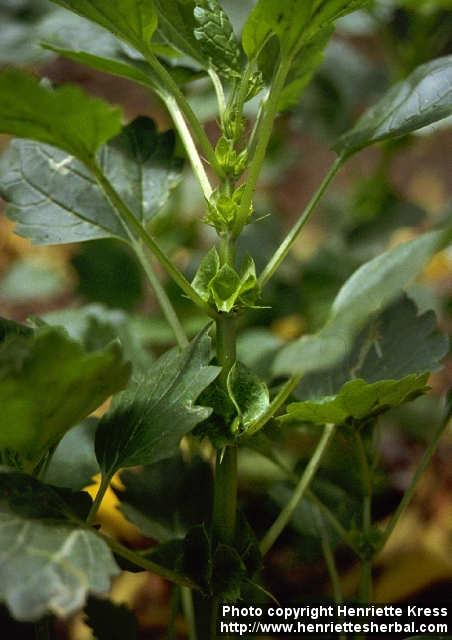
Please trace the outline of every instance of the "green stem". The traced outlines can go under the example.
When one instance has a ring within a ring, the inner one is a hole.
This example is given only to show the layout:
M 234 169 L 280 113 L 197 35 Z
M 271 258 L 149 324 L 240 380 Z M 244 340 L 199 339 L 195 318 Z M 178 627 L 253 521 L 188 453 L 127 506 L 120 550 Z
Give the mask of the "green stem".
M 444 419 L 438 427 L 432 439 L 424 453 L 420 462 L 416 469 L 409 486 L 397 508 L 390 520 L 384 531 L 378 548 L 377 553 L 382 550 L 414 496 L 419 480 L 430 463 L 433 456 L 437 448 L 439 441 L 447 426 L 450 418 L 450 413 L 446 410 L 446 415 Z
M 100 484 L 95 499 L 92 504 L 91 508 L 87 517 L 86 521 L 88 525 L 92 524 L 96 516 L 106 492 L 110 484 L 111 477 L 102 475 Z
M 196 623 L 195 618 L 195 614 L 193 602 L 192 591 L 187 587 L 181 587 L 181 595 L 182 605 L 187 626 L 188 636 L 188 640 L 197 640 Z
M 164 96 L 164 101 L 172 118 L 180 136 L 185 148 L 195 174 L 201 187 L 206 201 L 210 199 L 212 192 L 212 188 L 208 177 L 192 137 L 177 101 L 171 96 Z
M 303 211 L 301 215 L 289 232 L 281 244 L 275 252 L 259 277 L 259 283 L 261 287 L 265 286 L 275 272 L 286 257 L 305 224 L 307 223 L 324 193 L 344 162 L 344 158 L 340 155 L 332 164 L 319 187 Z
M 181 587 L 173 586 L 171 594 L 170 603 L 170 617 L 169 622 L 167 627 L 166 640 L 177 640 L 176 620 L 178 613 L 180 596 L 181 592 Z
M 162 566 L 125 547 L 113 539 L 102 534 L 98 534 L 109 546 L 112 551 L 117 555 L 140 567 L 146 571 L 148 571 L 178 585 L 192 589 L 198 589 L 198 586 L 189 579 L 168 568 Z
M 226 103 L 225 96 L 222 83 L 218 75 L 215 70 L 209 67 L 208 72 L 212 82 L 215 92 L 217 100 L 220 120 L 221 125 L 223 125 L 224 114 L 226 109 Z
M 246 178 L 245 187 L 234 230 L 235 236 L 238 236 L 246 223 L 248 219 L 250 209 L 259 177 L 266 155 L 267 149 L 272 133 L 274 121 L 278 111 L 278 102 L 290 68 L 291 60 L 287 58 L 283 58 L 280 63 L 275 74 L 270 91 L 268 95 L 263 117 L 262 117 L 257 135 L 255 152 L 249 166 L 248 174 Z
M 147 61 L 154 71 L 161 82 L 164 89 L 163 93 L 167 96 L 172 96 L 176 101 L 178 106 L 190 128 L 207 161 L 218 175 L 221 176 L 223 172 L 216 158 L 216 155 L 207 135 L 197 117 L 177 84 L 165 68 L 151 52 L 147 51 L 142 51 Z
M 334 599 L 337 604 L 341 604 L 343 601 L 342 589 L 333 551 L 331 545 L 330 538 L 322 515 L 318 509 L 316 512 L 317 528 L 319 532 L 321 540 L 322 550 L 329 576 L 333 592 Z
M 144 227 L 135 217 L 133 213 L 119 195 L 113 186 L 97 164 L 93 160 L 87 164 L 99 185 L 115 209 L 133 237 L 137 236 L 143 243 L 153 254 L 176 283 L 191 300 L 208 315 L 214 318 L 218 317 L 217 312 L 199 296 L 185 277 L 160 248 L 153 238 L 150 236 Z
M 273 545 L 277 539 L 289 522 L 294 512 L 309 486 L 320 464 L 335 431 L 335 425 L 331 424 L 327 424 L 324 428 L 321 438 L 289 501 L 280 513 L 265 535 L 260 544 L 261 553 L 265 555 Z
M 149 258 L 145 254 L 143 248 L 139 242 L 134 242 L 134 248 L 151 285 L 159 305 L 165 317 L 173 332 L 179 347 L 184 348 L 189 344 L 186 334 L 172 304 L 164 288 L 160 282 Z
M 243 433 L 243 437 L 247 438 L 252 436 L 265 426 L 274 416 L 277 412 L 284 404 L 292 392 L 298 385 L 301 379 L 301 376 L 292 376 L 285 384 L 270 404 L 266 411 L 262 415 L 259 419 L 255 422 Z
M 238 485 L 237 472 L 237 448 L 233 446 L 228 446 L 221 451 L 217 452 L 215 471 L 214 500 L 214 505 L 212 522 L 213 526 L 213 537 L 215 541 L 227 544 L 233 544 L 235 536 L 236 519 L 237 509 L 237 489 Z

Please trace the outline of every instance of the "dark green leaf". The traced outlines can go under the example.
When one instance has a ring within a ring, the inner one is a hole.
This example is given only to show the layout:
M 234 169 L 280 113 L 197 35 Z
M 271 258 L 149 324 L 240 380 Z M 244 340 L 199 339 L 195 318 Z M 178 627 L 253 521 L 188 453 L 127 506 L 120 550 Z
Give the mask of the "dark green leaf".
M 83 160 L 91 158 L 101 146 L 121 130 L 121 113 L 119 109 L 111 106 L 96 98 L 88 97 L 80 88 L 73 86 L 65 86 L 55 89 L 50 89 L 39 83 L 38 79 L 16 70 L 6 70 L 0 76 L 0 132 L 23 138 L 27 138 L 58 147 Z
M 283 348 L 277 357 L 274 366 L 275 375 L 301 374 L 317 371 L 333 366 L 348 353 L 357 334 L 373 315 L 386 307 L 421 270 L 430 257 L 448 243 L 450 236 L 450 229 L 425 234 L 411 241 L 391 249 L 360 267 L 347 281 L 338 294 L 333 304 L 329 320 L 317 334 L 305 336 Z
M 92 483 L 93 476 L 99 472 L 99 467 L 95 456 L 94 441 L 97 419 L 89 418 L 79 425 L 73 428 L 62 438 L 55 451 L 45 475 L 45 483 L 60 487 L 67 487 L 75 491 L 80 490 Z
M 117 0 L 113 3 L 106 0 L 51 0 L 57 4 L 103 27 L 121 39 L 129 43 L 139 51 L 148 49 L 151 38 L 157 27 L 157 15 L 153 3 L 146 0 Z
M 245 430 L 265 412 L 269 405 L 269 392 L 266 384 L 260 380 L 258 376 L 240 362 L 236 362 L 229 373 L 227 381 L 228 391 L 231 399 L 235 406 L 242 425 Z
M 49 613 L 62 617 L 66 617 L 82 608 L 88 593 L 101 595 L 109 590 L 111 579 L 118 574 L 119 570 L 107 545 L 93 532 L 66 524 L 51 524 L 27 518 L 14 514 L 3 504 L 0 509 L 0 600 L 4 601 L 15 619 L 26 621 L 34 621 Z
M 373 383 L 367 383 L 361 379 L 352 380 L 346 383 L 336 395 L 289 404 L 285 415 L 279 419 L 283 422 L 310 422 L 321 425 L 326 423 L 341 424 L 348 422 L 361 421 L 412 400 L 430 390 L 426 384 L 429 373 L 425 374 L 413 374 L 398 380 L 385 380 Z
M 1 343 L 10 338 L 16 336 L 29 336 L 33 334 L 33 329 L 21 324 L 14 321 L 3 318 L 0 318 L 0 349 L 1 347 Z
M 134 615 L 130 609 L 124 605 L 115 603 L 107 599 L 89 598 L 85 611 L 87 618 L 87 623 L 94 633 L 96 640 L 138 640 L 138 624 Z
M 29 335 L 16 336 L 0 345 L 0 403 L 2 407 L 3 424 L 0 434 L 0 449 L 13 451 L 21 456 L 27 466 L 33 467 L 50 447 L 54 446 L 69 429 L 87 416 L 112 394 L 126 386 L 130 373 L 130 366 L 124 363 L 119 345 L 116 341 L 102 349 L 89 353 L 78 343 L 71 339 L 61 329 L 44 326 Z
M 448 342 L 446 337 L 438 332 L 435 314 L 432 310 L 419 315 L 415 304 L 404 295 L 377 317 L 369 322 L 356 339 L 349 354 L 333 368 L 306 375 L 296 393 L 297 399 L 303 400 L 336 394 L 345 382 L 354 378 L 361 378 L 370 383 L 390 379 L 397 380 L 410 374 L 437 370 L 440 366 L 440 361 L 447 354 Z
M 215 247 L 212 247 L 206 255 L 202 259 L 192 283 L 193 287 L 204 300 L 208 301 L 210 297 L 210 284 L 220 269 L 220 259 L 217 251 Z
M 52 147 L 28 141 L 14 141 L 2 161 L 0 176 L 0 191 L 8 204 L 7 212 L 10 218 L 17 222 L 16 232 L 41 244 L 53 244 L 75 242 L 108 237 L 128 239 L 128 235 L 111 205 L 105 198 L 89 172 L 78 160 Z M 181 161 L 174 156 L 175 139 L 172 132 L 158 133 L 152 120 L 141 116 L 127 126 L 121 134 L 101 149 L 99 160 L 101 168 L 141 222 L 147 222 L 159 211 L 180 179 Z
M 96 434 L 96 454 L 103 473 L 109 477 L 120 468 L 153 463 L 175 454 L 181 438 L 209 416 L 210 410 L 194 404 L 198 396 L 217 376 L 221 369 L 209 365 L 210 357 L 210 338 L 203 332 L 184 349 L 175 348 L 163 355 L 149 370 L 145 378 L 135 379 L 127 390 L 115 398 L 112 408 L 102 420 Z
M 448 56 L 431 61 L 418 67 L 408 78 L 392 87 L 388 93 L 373 107 L 364 114 L 353 129 L 345 134 L 339 139 L 334 148 L 338 153 L 348 155 L 375 142 L 407 134 L 440 120 L 452 114 L 452 56 Z
M 196 5 L 194 1 L 190 0 L 154 0 L 159 22 L 158 30 L 163 39 L 184 54 L 189 56 L 195 60 L 203 66 L 207 65 L 194 34 L 197 24 L 194 16 L 194 12 Z
M 254 261 L 248 257 L 244 260 L 240 273 L 227 264 L 223 265 L 212 279 L 209 284 L 210 299 L 214 302 L 218 310 L 227 313 L 231 311 L 237 304 L 241 304 L 245 306 L 253 306 L 255 298 L 257 295 L 257 281 Z
M 189 463 L 185 463 L 179 454 L 171 459 L 162 461 L 138 471 L 123 471 L 120 478 L 125 489 L 118 494 L 121 502 L 120 509 L 125 516 L 138 527 L 145 536 L 163 542 L 185 535 L 191 527 L 209 520 L 212 500 L 212 476 L 210 466 L 199 458 L 196 458 Z
M 194 31 L 194 35 L 199 44 L 203 55 L 211 67 L 227 78 L 240 78 L 241 68 L 241 52 L 231 24 L 227 15 L 217 0 L 199 0 L 194 9 L 194 15 L 197 25 Z

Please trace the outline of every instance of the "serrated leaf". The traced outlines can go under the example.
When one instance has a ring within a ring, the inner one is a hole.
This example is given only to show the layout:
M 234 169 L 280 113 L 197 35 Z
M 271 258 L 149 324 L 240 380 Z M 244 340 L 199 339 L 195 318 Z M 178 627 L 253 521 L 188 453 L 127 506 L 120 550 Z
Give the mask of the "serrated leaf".
M 13 617 L 22 621 L 34 621 L 50 613 L 63 618 L 82 608 L 88 593 L 101 595 L 109 590 L 111 579 L 118 574 L 119 570 L 107 545 L 95 533 L 67 524 L 50 524 L 15 514 L 3 504 L 0 508 L 0 590 L 0 598 L 8 607 Z
M 145 467 L 141 470 L 123 471 L 120 478 L 125 490 L 118 493 L 120 500 L 120 510 L 147 537 L 163 542 L 184 536 L 192 526 L 203 523 L 208 524 L 213 496 L 211 466 L 197 457 L 189 463 L 185 463 L 179 454 L 172 458 Z
M 379 141 L 407 134 L 440 120 L 452 114 L 452 56 L 445 56 L 422 65 L 404 80 L 393 86 L 383 98 L 363 115 L 353 129 L 340 137 L 334 148 L 340 154 L 349 155 L 364 147 Z
M 106 199 L 88 170 L 75 158 L 55 148 L 29 141 L 14 141 L 2 160 L 0 175 L 0 192 L 8 204 L 7 215 L 17 223 L 16 232 L 40 244 L 54 244 L 83 241 L 114 236 L 127 241 L 128 234 L 110 203 Z M 174 156 L 175 140 L 173 132 L 159 133 L 153 121 L 144 117 L 139 117 L 125 128 L 120 134 L 101 149 L 99 156 L 100 166 L 141 223 L 148 222 L 161 208 L 180 179 L 183 162 Z
M 240 362 L 236 362 L 231 369 L 228 376 L 227 384 L 229 395 L 236 409 L 244 430 L 264 414 L 269 405 L 269 392 L 266 384 L 260 380 L 258 376 Z
M 197 26 L 194 30 L 194 35 L 200 46 L 204 56 L 210 66 L 228 79 L 240 78 L 241 68 L 241 52 L 231 24 L 227 15 L 217 0 L 198 0 L 194 10 L 194 15 Z
M 56 4 L 98 24 L 134 47 L 139 51 L 145 49 L 149 46 L 151 38 L 157 27 L 157 15 L 153 3 L 148 0 L 117 0 L 113 3 L 108 0 L 51 0 Z
M 59 487 L 67 487 L 75 491 L 79 491 L 90 484 L 95 474 L 99 473 L 99 467 L 95 456 L 94 443 L 95 432 L 97 425 L 97 418 L 88 418 L 79 425 L 73 428 L 62 438 L 53 455 L 44 477 L 46 483 Z
M 430 311 L 419 315 L 416 305 L 408 297 L 403 296 L 392 304 L 377 317 L 371 320 L 357 337 L 350 352 L 342 361 L 332 368 L 307 375 L 302 381 L 295 393 L 297 399 L 304 400 L 337 393 L 345 382 L 353 378 L 360 378 L 370 383 L 390 379 L 399 379 L 410 374 L 437 370 L 448 349 L 447 337 L 439 333 L 434 312 Z
M 249 59 L 254 59 L 261 50 L 264 44 L 274 35 L 278 38 L 281 52 L 284 57 L 292 57 L 298 53 L 302 47 L 318 34 L 318 32 L 326 28 L 339 18 L 358 9 L 367 4 L 367 0 L 329 0 L 325 2 L 314 0 L 307 0 L 303 2 L 296 0 L 285 0 L 284 4 L 277 0 L 259 0 L 248 17 L 243 30 L 242 41 L 244 49 Z
M 361 266 L 346 282 L 338 294 L 333 304 L 329 319 L 322 329 L 316 334 L 305 336 L 283 348 L 276 358 L 273 369 L 275 375 L 304 374 L 333 366 L 347 355 L 357 334 L 374 314 L 384 309 L 421 270 L 430 257 L 450 241 L 450 229 L 425 233 L 417 238 L 387 251 Z
M 89 598 L 85 611 L 87 618 L 86 622 L 93 632 L 96 640 L 138 640 L 138 623 L 136 618 L 132 611 L 125 605 L 116 603 L 106 599 L 93 598 Z
M 385 380 L 373 383 L 367 383 L 361 379 L 352 380 L 346 383 L 336 395 L 289 404 L 285 415 L 279 419 L 283 422 L 309 422 L 320 425 L 330 423 L 341 425 L 348 422 L 360 421 L 376 416 L 385 411 L 409 401 L 427 392 L 429 388 L 426 384 L 429 374 L 413 374 L 398 380 Z
M 48 449 L 56 444 L 67 431 L 93 411 L 112 394 L 124 388 L 130 375 L 130 366 L 123 361 L 119 344 L 115 342 L 102 349 L 89 353 L 78 343 L 70 338 L 62 329 L 43 326 L 30 334 L 13 337 L 0 344 L 0 399 L 3 420 L 0 432 L 0 449 L 16 452 L 30 468 L 37 464 Z
M 17 70 L 8 70 L 0 73 L 0 133 L 31 139 L 58 147 L 83 160 L 92 158 L 100 146 L 119 133 L 121 126 L 121 111 L 96 98 L 89 97 L 78 87 L 67 85 L 52 90 L 39 83 L 38 79 Z
M 219 374 L 220 368 L 209 366 L 210 356 L 210 338 L 204 332 L 193 340 L 186 349 L 175 348 L 165 354 L 150 368 L 145 377 L 135 379 L 126 391 L 116 397 L 110 411 L 101 421 L 96 434 L 96 455 L 104 475 L 110 478 L 119 468 L 155 463 L 174 454 L 183 436 L 208 417 L 210 410 L 194 404 L 198 396 Z

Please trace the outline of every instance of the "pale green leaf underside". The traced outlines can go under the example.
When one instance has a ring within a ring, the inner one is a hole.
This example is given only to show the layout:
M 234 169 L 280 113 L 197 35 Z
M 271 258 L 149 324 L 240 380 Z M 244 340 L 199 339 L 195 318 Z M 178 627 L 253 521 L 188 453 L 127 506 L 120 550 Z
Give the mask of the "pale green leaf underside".
M 334 148 L 338 153 L 347 154 L 353 153 L 366 146 L 389 138 L 407 134 L 440 120 L 452 114 L 452 56 L 445 56 L 422 65 L 403 81 L 393 86 L 385 96 L 373 107 L 364 114 L 352 130 L 346 133 L 339 139 Z
M 49 448 L 58 443 L 59 439 L 72 427 L 91 413 L 111 395 L 126 386 L 130 373 L 130 366 L 123 361 L 119 343 L 115 342 L 98 351 L 88 352 L 77 342 L 69 338 L 63 329 L 44 327 L 29 335 L 11 338 L 0 345 L 0 405 L 2 409 L 2 425 L 0 431 L 0 449 L 14 452 L 33 467 Z
M 26 519 L 15 514 L 2 505 L 0 511 L 0 600 L 6 604 L 14 618 L 23 621 L 34 621 L 49 613 L 62 617 L 66 617 L 82 608 L 88 594 L 105 594 L 109 589 L 112 578 L 118 574 L 119 570 L 107 545 L 92 532 L 65 525 L 49 525 L 37 520 Z
M 276 358 L 273 369 L 274 375 L 299 375 L 324 369 L 333 366 L 347 355 L 357 334 L 371 317 L 386 307 L 419 273 L 431 256 L 449 242 L 451 231 L 447 229 L 428 233 L 388 251 L 361 266 L 344 285 L 334 301 L 329 319 L 323 328 L 316 334 L 305 336 L 283 348 Z
M 119 109 L 111 106 L 101 100 L 87 96 L 80 88 L 68 85 L 54 89 L 50 89 L 40 84 L 38 79 L 19 71 L 9 70 L 0 74 L 0 132 L 18 137 L 31 139 L 63 149 L 69 153 L 78 157 L 84 161 L 93 157 L 100 146 L 121 131 L 121 113 Z
M 103 472 L 106 476 L 110 476 L 120 468 L 153 463 L 171 456 L 177 449 L 181 438 L 209 416 L 210 412 L 208 408 L 194 405 L 199 394 L 218 376 L 220 369 L 209 365 L 210 355 L 210 338 L 202 333 L 184 349 L 175 348 L 165 354 L 155 362 L 144 377 L 134 380 L 128 389 L 115 398 L 112 409 L 101 421 L 96 434 L 96 455 Z
M 429 388 L 426 384 L 429 373 L 425 374 L 413 374 L 399 380 L 385 380 L 374 383 L 367 383 L 361 379 L 352 380 L 346 383 L 335 396 L 325 396 L 316 400 L 311 400 L 289 404 L 287 408 L 287 414 L 281 417 L 282 422 L 309 422 L 320 425 L 329 423 L 342 424 L 352 421 L 359 421 L 376 415 L 391 408 L 396 407 L 427 392 Z
M 16 232 L 38 244 L 56 244 L 112 237 L 127 240 L 129 236 L 112 206 L 107 200 L 85 166 L 75 158 L 53 147 L 30 141 L 14 141 L 0 164 L 0 192 L 8 204 L 7 215 L 17 223 Z M 99 154 L 99 165 L 140 222 L 147 223 L 162 207 L 181 178 L 182 161 L 174 156 L 175 142 L 174 134 L 170 131 L 162 134 L 158 133 L 152 120 L 142 116 L 131 123 L 115 138 L 102 148 Z

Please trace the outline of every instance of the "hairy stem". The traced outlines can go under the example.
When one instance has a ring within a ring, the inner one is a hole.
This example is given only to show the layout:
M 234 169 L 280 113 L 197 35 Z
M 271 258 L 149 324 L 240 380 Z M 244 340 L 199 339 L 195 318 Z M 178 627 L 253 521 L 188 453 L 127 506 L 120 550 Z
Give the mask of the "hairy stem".
M 156 242 L 148 233 L 144 227 L 135 217 L 133 213 L 122 199 L 108 179 L 96 163 L 92 161 L 88 165 L 99 185 L 135 239 L 137 236 L 158 260 L 170 276 L 188 297 L 201 309 L 208 315 L 214 318 L 218 317 L 216 311 L 199 296 L 185 277 L 160 248 Z
M 268 552 L 289 522 L 296 508 L 303 497 L 320 464 L 335 431 L 335 425 L 331 424 L 327 424 L 324 428 L 321 438 L 289 501 L 282 510 L 277 518 L 265 535 L 260 544 L 261 553 L 264 555 Z
M 167 321 L 173 332 L 179 347 L 184 348 L 189 344 L 186 334 L 173 306 L 152 265 L 151 261 L 145 253 L 140 242 L 135 242 L 134 248 L 137 255 L 147 276 L 155 295 L 159 305 Z
M 258 420 L 254 423 L 243 433 L 243 437 L 251 437 L 261 429 L 274 417 L 277 412 L 284 404 L 292 392 L 298 385 L 301 379 L 301 376 L 292 376 L 284 385 L 282 388 L 272 401 L 267 409 Z
M 254 154 L 249 166 L 249 170 L 246 179 L 244 191 L 234 230 L 236 237 L 240 233 L 247 221 L 250 209 L 259 177 L 266 155 L 268 145 L 272 134 L 274 121 L 278 111 L 278 102 L 290 68 L 290 59 L 283 58 L 280 63 L 275 74 L 272 85 L 265 106 L 264 114 L 260 122 L 260 125 L 256 135 L 256 146 Z
M 262 288 L 270 279 L 286 257 L 305 224 L 307 223 L 324 193 L 344 162 L 344 158 L 340 155 L 330 167 L 326 175 L 299 218 L 275 252 L 259 277 L 259 283 Z

